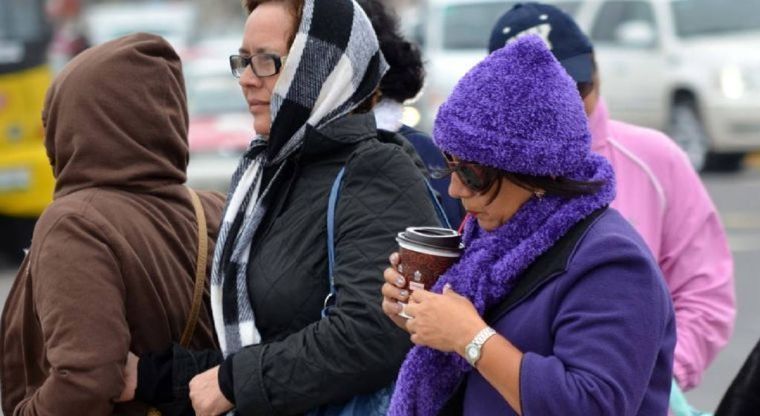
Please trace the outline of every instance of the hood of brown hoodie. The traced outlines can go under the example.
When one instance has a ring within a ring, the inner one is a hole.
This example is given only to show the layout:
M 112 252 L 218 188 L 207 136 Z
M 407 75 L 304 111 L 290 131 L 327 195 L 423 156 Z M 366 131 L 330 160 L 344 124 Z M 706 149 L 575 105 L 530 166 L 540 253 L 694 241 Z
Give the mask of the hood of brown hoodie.
M 86 188 L 95 187 L 109 187 L 141 191 L 146 191 L 169 184 L 185 183 L 189 151 L 187 141 L 188 119 L 185 90 L 180 58 L 165 40 L 157 36 L 146 34 L 135 34 L 96 46 L 85 51 L 72 60 L 56 78 L 48 91 L 43 112 L 43 123 L 45 127 L 45 145 L 56 179 L 55 198 Z

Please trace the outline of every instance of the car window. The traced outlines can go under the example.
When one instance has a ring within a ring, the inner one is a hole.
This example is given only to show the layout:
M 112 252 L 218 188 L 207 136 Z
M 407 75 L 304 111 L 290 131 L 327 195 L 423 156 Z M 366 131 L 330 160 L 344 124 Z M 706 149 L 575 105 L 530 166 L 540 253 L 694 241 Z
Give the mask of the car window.
M 476 49 L 483 50 L 487 47 L 492 29 L 499 17 L 515 5 L 519 1 L 506 1 L 502 2 L 490 2 L 455 4 L 446 7 L 443 12 L 443 49 Z M 582 1 L 558 1 L 549 3 L 571 15 L 575 14 Z
M 700 36 L 698 35 L 756 30 L 760 30 L 760 0 L 673 0 L 671 4 L 677 36 L 681 37 Z
M 639 29 L 643 26 L 645 31 L 647 27 L 653 37 L 656 35 L 656 28 L 654 12 L 650 3 L 645 1 L 626 0 L 606 1 L 601 7 L 596 17 L 592 26 L 591 35 L 592 40 L 596 42 L 605 42 L 623 45 L 626 43 L 622 33 L 637 24 Z
M 443 12 L 443 49 L 472 49 L 485 50 L 488 44 L 491 29 L 502 14 L 511 8 L 514 2 L 489 2 L 485 3 L 471 3 L 451 5 L 446 7 Z

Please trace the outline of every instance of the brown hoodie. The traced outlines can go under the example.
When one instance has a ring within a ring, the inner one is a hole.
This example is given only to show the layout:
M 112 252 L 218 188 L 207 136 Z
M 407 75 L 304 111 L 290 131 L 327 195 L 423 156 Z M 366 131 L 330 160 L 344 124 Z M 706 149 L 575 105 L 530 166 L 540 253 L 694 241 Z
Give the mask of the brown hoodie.
M 42 118 L 46 126 L 46 146 L 57 181 L 54 200 L 37 222 L 31 247 L 6 303 L 1 320 L 0 361 L 3 412 L 7 415 L 78 415 L 145 414 L 146 406 L 136 403 L 113 405 L 123 386 L 123 368 L 128 350 L 139 354 L 163 349 L 180 338 L 192 300 L 197 244 L 197 225 L 191 201 L 183 185 L 188 157 L 186 134 L 188 121 L 184 84 L 179 57 L 162 38 L 139 33 L 87 50 L 74 59 L 55 80 L 48 93 Z M 223 203 L 220 194 L 200 193 L 206 214 L 210 241 L 208 255 L 211 260 Z M 205 304 L 191 346 L 198 349 L 216 346 L 209 308 Z

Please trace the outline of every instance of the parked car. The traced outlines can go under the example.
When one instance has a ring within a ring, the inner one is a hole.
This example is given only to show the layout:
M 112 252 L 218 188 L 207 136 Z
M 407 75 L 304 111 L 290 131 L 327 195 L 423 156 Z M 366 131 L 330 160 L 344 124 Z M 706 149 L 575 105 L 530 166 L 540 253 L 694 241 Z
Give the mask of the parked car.
M 668 132 L 687 153 L 696 168 L 731 170 L 740 167 L 745 152 L 760 150 L 760 24 L 760 0 L 601 0 L 569 1 L 547 1 L 571 13 L 593 41 L 602 81 L 602 93 L 608 102 L 612 117 Z M 456 0 L 429 0 L 428 8 L 424 49 L 430 62 L 428 90 L 420 103 L 427 108 L 424 119 L 432 120 L 432 115 L 459 77 L 484 56 L 490 29 L 497 17 L 512 5 L 504 2 Z M 467 52 L 469 58 L 456 60 Z M 478 56 L 477 42 L 482 45 Z

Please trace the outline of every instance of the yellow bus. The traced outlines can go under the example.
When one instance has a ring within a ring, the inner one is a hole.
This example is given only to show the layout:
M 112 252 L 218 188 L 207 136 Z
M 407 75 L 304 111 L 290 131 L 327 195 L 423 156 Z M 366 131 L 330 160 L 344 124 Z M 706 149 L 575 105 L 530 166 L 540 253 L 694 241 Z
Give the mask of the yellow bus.
M 47 61 L 47 54 L 51 36 L 51 27 L 47 21 L 44 9 L 44 0 L 0 0 L 0 253 L 16 261 L 23 257 L 23 248 L 28 247 L 35 220 L 52 199 L 54 184 L 51 167 L 44 148 L 41 114 L 45 93 L 51 81 L 51 73 Z

